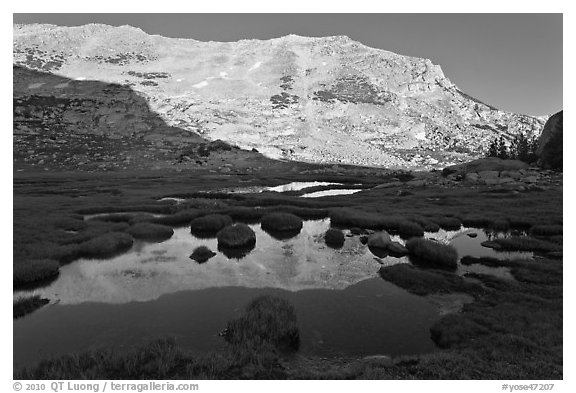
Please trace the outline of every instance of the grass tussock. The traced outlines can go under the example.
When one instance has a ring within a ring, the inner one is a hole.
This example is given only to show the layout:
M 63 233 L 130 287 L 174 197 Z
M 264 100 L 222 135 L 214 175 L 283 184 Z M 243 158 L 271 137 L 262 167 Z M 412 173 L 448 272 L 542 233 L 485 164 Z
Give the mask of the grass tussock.
M 102 221 L 106 222 L 119 223 L 123 222 L 128 223 L 132 222 L 139 215 L 130 213 L 113 213 L 99 216 L 97 216 L 89 219 L 91 220 Z M 143 214 L 139 216 L 151 218 L 153 216 Z
M 459 230 L 462 226 L 462 222 L 458 218 L 452 217 L 442 217 L 435 219 L 436 223 L 443 229 L 449 231 Z
M 205 216 L 204 216 L 193 219 L 190 223 L 191 231 L 194 234 L 215 234 L 222 229 L 227 226 L 232 224 L 234 222 L 230 216 L 218 214 L 210 214 Z
M 442 244 L 431 240 L 420 238 L 411 238 L 406 243 L 406 247 L 410 252 L 410 256 L 416 258 L 410 259 L 414 262 L 439 267 L 451 269 L 457 269 L 458 254 L 455 248 L 449 245 Z
M 563 226 L 561 225 L 534 225 L 530 230 L 530 234 L 534 236 L 553 236 L 562 235 L 563 233 Z
M 326 231 L 324 237 L 326 245 L 331 246 L 329 247 L 339 248 L 343 246 L 345 242 L 345 238 L 344 233 L 340 230 L 335 228 L 331 228 Z
M 333 209 L 330 214 L 330 220 L 332 225 L 345 228 L 350 227 L 358 227 L 364 229 L 382 229 L 382 217 L 380 215 L 347 208 L 340 208 L 338 209 Z
M 237 319 L 230 321 L 227 325 L 225 336 L 226 341 L 233 346 L 240 347 L 248 345 L 256 348 L 261 347 L 271 346 L 282 352 L 294 352 L 298 350 L 300 345 L 300 336 L 294 307 L 285 300 L 281 298 L 270 296 L 263 296 L 255 299 L 249 304 L 243 316 Z
M 53 225 L 57 228 L 69 231 L 79 231 L 86 228 L 87 224 L 84 220 L 82 215 L 71 215 L 67 217 L 60 217 L 54 220 Z
M 224 214 L 228 215 L 236 221 L 252 223 L 259 221 L 267 212 L 266 209 L 247 207 L 237 207 L 224 211 Z
M 304 220 L 324 219 L 328 217 L 330 213 L 328 209 L 317 208 L 311 207 L 291 206 L 285 205 L 281 205 L 277 206 L 270 206 L 265 210 L 268 212 L 279 212 L 292 214 L 299 217 Z
M 471 215 L 462 217 L 462 223 L 465 227 L 472 228 L 482 229 L 491 227 L 493 223 L 493 220 L 484 216 L 478 215 Z
M 203 246 L 199 246 L 193 250 L 193 253 L 189 257 L 199 263 L 204 263 L 208 261 L 208 260 L 217 254 L 208 248 L 209 247 Z
M 169 214 L 173 213 L 175 208 L 174 206 L 160 203 L 155 204 L 148 204 L 138 205 L 134 204 L 123 206 L 95 206 L 84 208 L 77 210 L 77 213 L 83 215 L 99 214 L 108 213 L 141 212 L 157 214 Z
M 20 298 L 13 302 L 13 318 L 16 319 L 20 318 L 35 311 L 40 308 L 49 303 L 49 299 L 42 298 L 38 295 L 33 296 Z
M 440 230 L 440 226 L 436 223 L 426 217 L 415 215 L 411 215 L 407 217 L 408 220 L 414 222 L 418 224 L 422 227 L 425 232 L 432 232 L 434 233 L 439 231 Z
M 24 260 L 13 263 L 13 284 L 14 288 L 40 286 L 51 281 L 57 277 L 59 273 L 60 264 L 57 260 L 49 259 L 38 259 L 34 260 Z
M 492 222 L 487 228 L 497 232 L 504 232 L 510 229 L 510 224 L 507 220 L 501 219 L 497 219 Z
M 244 224 L 235 224 L 226 227 L 218 232 L 217 235 L 218 243 L 219 247 L 233 248 L 237 248 L 254 246 L 256 242 L 256 236 L 254 231 L 248 226 Z
M 136 239 L 151 241 L 163 241 L 168 239 L 172 237 L 175 231 L 170 227 L 163 225 L 145 222 L 141 222 L 133 225 L 126 230 L 130 235 Z
M 198 209 L 186 209 L 173 214 L 161 217 L 155 217 L 148 220 L 153 223 L 175 227 L 187 226 L 190 225 L 191 221 L 199 217 L 204 214 L 202 210 Z
M 478 293 L 481 289 L 480 285 L 469 281 L 457 275 L 448 272 L 437 270 L 423 270 L 408 264 L 396 264 L 396 265 L 380 267 L 379 275 L 385 280 L 390 282 L 416 295 L 445 294 L 455 292 L 474 294 Z
M 507 238 L 498 238 L 491 241 L 483 242 L 482 245 L 498 250 L 505 251 L 550 252 L 563 250 L 561 246 L 557 244 L 543 240 L 527 236 L 512 236 Z
M 345 208 L 338 208 L 332 210 L 330 214 L 331 225 L 338 227 L 345 228 L 357 227 L 364 229 L 372 229 L 377 230 L 384 229 L 392 231 L 397 231 L 401 223 L 406 221 L 402 217 L 388 216 L 374 212 L 367 212 L 355 209 Z
M 261 226 L 263 230 L 270 232 L 274 232 L 297 231 L 301 230 L 303 223 L 302 219 L 294 214 L 288 213 L 273 213 L 263 216 L 261 222 Z
M 527 218 L 523 217 L 508 217 L 508 221 L 511 229 L 523 230 L 527 230 L 533 226 L 534 224 L 534 219 Z
M 408 239 L 412 237 L 420 237 L 424 236 L 424 228 L 419 224 L 414 222 L 408 221 L 404 221 L 400 223 L 398 228 L 398 232 L 403 239 Z
M 129 234 L 122 232 L 111 232 L 97 237 L 78 245 L 79 250 L 78 250 L 82 257 L 89 258 L 108 258 L 130 249 L 133 244 L 133 239 Z
M 88 239 L 84 241 L 71 243 L 58 247 L 54 250 L 54 254 L 61 263 L 68 263 L 81 258 L 100 259 L 111 258 L 128 250 L 132 247 L 134 240 L 128 233 L 122 232 L 108 232 Z M 84 240 L 85 235 L 78 238 Z

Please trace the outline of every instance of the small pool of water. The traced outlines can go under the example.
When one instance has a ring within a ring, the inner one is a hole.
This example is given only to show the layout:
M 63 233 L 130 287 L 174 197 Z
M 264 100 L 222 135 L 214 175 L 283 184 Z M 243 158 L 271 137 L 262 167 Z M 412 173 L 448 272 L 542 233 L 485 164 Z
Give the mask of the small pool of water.
M 509 232 L 492 233 L 480 229 L 464 228 L 452 235 L 449 243 L 458 250 L 459 258 L 466 256 L 470 256 L 478 258 L 483 257 L 488 257 L 502 260 L 533 259 L 533 252 L 517 252 L 497 251 L 493 249 L 481 246 L 481 243 L 487 240 L 492 240 L 496 238 L 503 238 L 511 236 Z M 459 264 L 457 274 L 473 273 L 477 273 L 493 275 L 505 279 L 514 280 L 509 268 L 505 267 L 490 267 L 479 264 L 465 265 Z M 469 236 L 471 233 L 474 237 Z
M 157 200 L 161 202 L 166 201 L 173 201 L 177 204 L 180 204 L 186 201 L 186 199 L 185 198 L 167 197 L 163 197 L 165 198 L 161 198 Z
M 327 196 L 345 195 L 349 195 L 357 193 L 361 191 L 363 191 L 363 189 L 331 189 L 329 190 L 318 191 L 316 192 L 308 193 L 301 195 L 301 197 L 308 198 L 315 198 Z
M 337 185 L 343 185 L 343 183 L 321 182 L 313 181 L 315 182 L 294 182 L 282 185 L 271 187 L 266 187 L 265 190 L 268 191 L 278 192 L 297 191 L 307 188 L 312 187 L 324 186 Z
M 154 213 L 144 212 L 117 212 L 113 213 L 104 213 L 90 214 L 84 215 L 84 220 L 89 220 L 100 217 L 104 217 L 125 216 L 142 216 L 159 217 L 163 217 L 167 215 L 165 214 Z
M 275 186 L 258 186 L 246 187 L 234 188 L 219 190 L 219 192 L 236 193 L 257 193 L 269 191 L 272 192 L 279 192 L 298 191 L 306 188 L 313 187 L 322 186 L 339 185 L 337 186 L 343 185 L 343 183 L 323 182 L 319 182 L 316 181 L 312 182 L 293 182 L 281 185 Z

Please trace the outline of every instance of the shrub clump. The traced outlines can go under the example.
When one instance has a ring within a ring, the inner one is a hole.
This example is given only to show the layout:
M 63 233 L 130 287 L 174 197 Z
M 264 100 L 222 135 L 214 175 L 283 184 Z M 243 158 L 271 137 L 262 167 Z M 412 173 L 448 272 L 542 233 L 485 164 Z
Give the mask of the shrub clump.
M 345 237 L 343 232 L 341 230 L 333 228 L 329 228 L 331 229 L 328 229 L 324 236 L 325 240 L 325 243 L 329 246 L 338 248 L 343 246 L 345 241 Z
M 215 234 L 226 226 L 231 225 L 233 221 L 231 217 L 226 215 L 214 214 L 211 214 L 204 216 L 193 219 L 190 223 L 191 231 L 192 233 L 207 234 Z
M 41 284 L 58 276 L 60 265 L 58 261 L 51 259 L 40 259 L 36 260 L 24 260 L 13 264 L 13 284 L 14 288 L 26 286 L 32 286 L 37 284 Z
M 16 319 L 24 316 L 35 311 L 36 310 L 49 303 L 49 299 L 42 298 L 38 295 L 28 297 L 20 298 L 13 302 L 13 318 Z
M 174 232 L 173 229 L 167 226 L 151 223 L 143 222 L 132 225 L 127 231 L 130 235 L 137 239 L 148 240 L 153 240 L 162 241 L 168 239 L 172 237 Z
M 302 219 L 295 215 L 288 213 L 273 213 L 263 216 L 261 222 L 261 226 L 263 230 L 268 231 L 275 232 L 298 231 L 302 228 L 303 224 Z
M 225 227 L 217 233 L 218 245 L 220 247 L 234 248 L 238 248 L 254 246 L 256 242 L 256 236 L 254 231 L 248 226 L 244 224 L 236 224 Z
M 410 255 L 415 257 L 413 261 L 421 262 L 424 264 L 431 264 L 440 267 L 452 269 L 457 269 L 458 253 L 454 247 L 435 242 L 431 240 L 420 238 L 412 238 L 406 242 L 406 248 L 410 251 Z
M 296 352 L 299 348 L 300 342 L 300 338 L 296 315 L 294 308 L 292 305 L 282 298 L 270 296 L 263 296 L 255 299 L 249 304 L 243 316 L 237 319 L 228 322 L 224 336 L 227 342 L 238 348 L 246 347 L 252 349 L 272 347 L 282 352 Z
M 203 263 L 207 261 L 211 258 L 217 254 L 208 248 L 209 247 L 203 246 L 199 246 L 193 250 L 193 253 L 189 257 L 199 263 Z
M 424 228 L 417 223 L 409 221 L 404 221 L 400 223 L 400 224 L 398 229 L 399 233 L 402 238 L 407 239 L 411 237 L 422 237 L 424 234 Z

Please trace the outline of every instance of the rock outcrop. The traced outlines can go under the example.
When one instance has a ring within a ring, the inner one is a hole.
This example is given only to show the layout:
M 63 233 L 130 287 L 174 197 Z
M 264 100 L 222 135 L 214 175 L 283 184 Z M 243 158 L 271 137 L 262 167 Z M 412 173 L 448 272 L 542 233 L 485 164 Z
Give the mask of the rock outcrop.
M 498 172 L 505 171 L 516 171 L 530 167 L 527 163 L 517 160 L 506 160 L 494 157 L 488 157 L 475 160 L 467 163 L 445 167 L 443 171 L 443 175 L 450 175 L 454 174 L 464 176 L 471 173 L 483 174 L 485 178 L 490 177 L 498 177 Z
M 322 163 L 340 163 L 405 168 L 438 168 L 479 157 L 490 140 L 499 135 L 509 139 L 520 132 L 535 136 L 542 128 L 545 119 L 504 112 L 474 99 L 457 88 L 431 60 L 405 56 L 365 46 L 344 36 L 311 38 L 292 35 L 269 40 L 243 40 L 236 42 L 206 42 L 149 35 L 137 28 L 91 24 L 77 27 L 63 27 L 51 25 L 14 25 L 14 63 L 22 70 L 14 80 L 15 134 L 20 140 L 32 135 L 42 138 L 46 128 L 54 130 L 60 122 L 71 125 L 61 132 L 124 141 L 143 141 L 161 150 L 166 143 L 177 143 L 188 138 L 208 141 L 220 140 L 247 150 L 255 149 L 268 157 Z M 26 143 L 15 154 L 26 156 Z M 55 137 L 65 142 L 70 135 Z M 30 71 L 42 72 L 44 80 Z M 148 162 L 157 156 L 157 151 L 147 158 Z
M 538 142 L 538 148 L 537 153 L 540 158 L 540 162 L 543 167 L 552 169 L 561 170 L 563 169 L 563 111 L 560 111 L 549 118 L 545 124 L 541 135 Z

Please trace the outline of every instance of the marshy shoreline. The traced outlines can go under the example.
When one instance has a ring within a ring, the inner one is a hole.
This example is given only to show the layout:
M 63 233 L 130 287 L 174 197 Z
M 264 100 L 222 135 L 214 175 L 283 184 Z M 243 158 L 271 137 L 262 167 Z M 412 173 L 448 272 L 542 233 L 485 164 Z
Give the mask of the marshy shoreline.
M 170 237 L 173 230 L 210 215 L 226 216 L 223 226 L 233 223 L 259 223 L 267 215 L 290 215 L 302 220 L 329 219 L 331 227 L 339 230 L 386 231 L 408 238 L 433 229 L 449 230 L 463 226 L 497 231 L 520 230 L 522 234 L 506 240 L 495 240 L 496 246 L 509 251 L 529 251 L 535 253 L 532 260 L 468 259 L 466 263 L 508 268 L 515 281 L 478 273 L 457 274 L 452 268 L 406 264 L 379 267 L 374 275 L 416 296 L 465 295 L 474 300 L 463 304 L 459 311 L 444 314 L 430 329 L 430 337 L 440 349 L 428 354 L 391 356 L 323 357 L 301 353 L 291 345 L 280 344 L 284 333 L 271 329 L 274 337 L 239 334 L 234 342 L 215 352 L 200 355 L 179 347 L 173 339 L 165 338 L 126 350 L 104 348 L 43 361 L 28 369 L 15 368 L 14 377 L 20 379 L 175 379 L 198 378 L 234 379 L 238 378 L 309 379 L 335 378 L 402 379 L 562 379 L 562 351 L 562 188 L 554 174 L 546 181 L 522 189 L 503 184 L 483 184 L 448 181 L 440 173 L 414 174 L 389 170 L 325 167 L 316 174 L 292 172 L 290 162 L 285 167 L 254 174 L 220 174 L 203 171 L 180 172 L 156 171 L 129 173 L 14 173 L 14 289 L 45 286 L 49 280 L 58 279 L 58 268 L 83 258 L 104 259 L 120 255 L 131 248 L 136 238 L 157 242 Z M 279 185 L 298 181 L 319 181 L 340 183 L 287 192 L 227 193 L 219 190 L 251 186 L 262 187 Z M 359 188 L 358 193 L 315 198 L 302 198 L 306 193 L 337 189 Z M 283 319 L 292 314 L 287 311 L 268 319 L 280 326 L 291 326 L 289 335 L 294 340 L 296 321 L 288 323 Z M 84 220 L 86 214 L 117 213 Z M 37 310 L 38 298 L 31 302 L 30 310 Z M 248 312 L 246 321 L 258 318 Z M 158 201 L 167 197 L 184 199 Z M 272 220 L 270 226 L 280 226 L 279 222 Z

